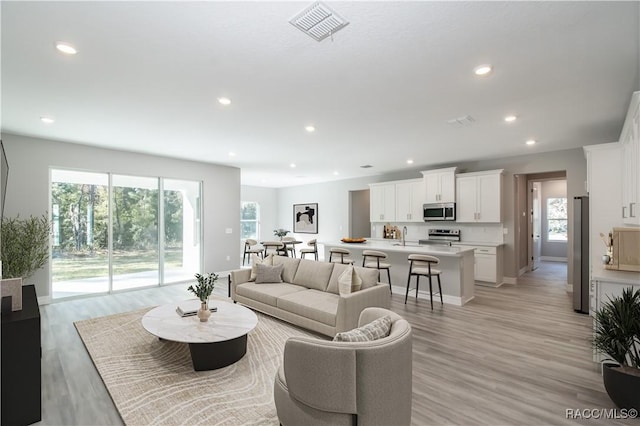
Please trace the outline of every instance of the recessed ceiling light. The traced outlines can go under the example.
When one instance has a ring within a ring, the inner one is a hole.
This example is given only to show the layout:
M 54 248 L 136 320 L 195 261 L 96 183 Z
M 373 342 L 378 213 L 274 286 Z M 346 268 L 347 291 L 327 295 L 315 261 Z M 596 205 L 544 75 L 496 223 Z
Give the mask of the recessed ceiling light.
M 532 145 L 536 144 L 536 140 L 530 139 L 531 140 L 527 140 L 526 143 L 528 145 Z
M 333 174 L 333 175 L 338 176 L 339 174 L 339 172 L 338 171 L 334 171 Z
M 222 105 L 226 106 L 231 104 L 231 100 L 228 98 L 224 97 L 220 97 L 219 99 L 218 97 L 218 102 Z
M 315 131 L 315 127 L 311 125 L 309 125 L 305 127 L 305 130 L 310 133 L 313 133 Z
M 505 122 L 512 122 L 516 121 L 517 117 L 514 115 L 507 115 L 509 116 L 505 116 L 504 119 Z
M 474 73 L 479 76 L 483 76 L 489 74 L 492 70 L 492 66 L 488 64 L 484 64 L 479 66 L 474 69 Z
M 295 163 L 291 163 L 290 166 L 291 168 L 295 168 L 296 166 L 296 164 Z
M 413 164 L 413 159 L 409 159 L 405 162 L 408 164 Z
M 77 51 L 75 47 L 70 44 L 66 42 L 56 42 L 55 46 L 57 50 L 65 54 L 69 55 L 73 55 L 77 54 Z
M 51 124 L 55 122 L 55 120 L 53 118 L 44 116 L 40 118 L 41 121 L 46 124 Z
M 233 157 L 237 156 L 236 155 L 236 153 L 234 152 L 230 152 L 229 151 L 228 156 Z

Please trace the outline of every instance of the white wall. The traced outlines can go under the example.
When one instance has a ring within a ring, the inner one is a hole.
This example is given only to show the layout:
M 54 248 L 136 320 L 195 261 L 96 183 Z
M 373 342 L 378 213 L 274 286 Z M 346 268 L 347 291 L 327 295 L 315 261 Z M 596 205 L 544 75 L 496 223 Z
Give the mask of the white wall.
M 239 232 L 240 218 L 240 170 L 237 168 L 106 149 L 2 133 L 2 138 L 8 158 L 9 172 L 5 216 L 39 216 L 50 210 L 49 201 L 50 195 L 49 168 L 60 168 L 148 176 L 154 176 L 201 181 L 203 190 L 203 210 L 204 260 L 203 271 L 214 272 L 229 270 L 240 264 Z M 50 269 L 48 264 L 31 278 L 29 284 L 35 284 L 38 297 L 45 301 L 50 295 Z M 231 228 L 231 235 L 224 231 Z

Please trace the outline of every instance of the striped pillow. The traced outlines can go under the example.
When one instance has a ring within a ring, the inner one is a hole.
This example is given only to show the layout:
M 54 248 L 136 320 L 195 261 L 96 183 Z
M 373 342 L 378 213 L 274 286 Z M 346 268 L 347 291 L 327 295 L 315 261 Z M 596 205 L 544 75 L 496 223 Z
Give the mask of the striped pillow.
M 347 342 L 362 342 L 371 341 L 386 337 L 389 335 L 392 323 L 390 316 L 384 316 L 369 323 L 361 327 L 349 331 L 337 333 L 332 341 Z

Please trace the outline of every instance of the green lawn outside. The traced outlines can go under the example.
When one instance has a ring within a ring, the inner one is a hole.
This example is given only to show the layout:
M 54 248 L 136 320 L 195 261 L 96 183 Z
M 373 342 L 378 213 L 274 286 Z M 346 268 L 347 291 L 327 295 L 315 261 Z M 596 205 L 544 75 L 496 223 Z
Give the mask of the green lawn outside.
M 91 255 L 81 255 L 68 254 L 53 258 L 52 263 L 52 274 L 53 282 L 104 276 L 108 276 L 108 256 L 106 252 L 96 252 Z M 148 271 L 156 271 L 158 267 L 158 251 L 147 250 L 149 251 L 135 250 L 136 251 L 114 251 L 113 268 L 114 275 Z M 182 268 L 182 249 L 165 249 L 165 268 Z

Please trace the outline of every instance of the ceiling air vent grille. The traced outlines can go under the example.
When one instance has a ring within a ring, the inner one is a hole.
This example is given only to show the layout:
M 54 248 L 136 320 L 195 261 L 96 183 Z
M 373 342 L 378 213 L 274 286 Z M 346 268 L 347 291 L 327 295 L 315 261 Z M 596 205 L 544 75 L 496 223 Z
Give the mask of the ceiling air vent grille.
M 296 27 L 317 41 L 321 41 L 346 26 L 348 22 L 329 7 L 320 2 L 316 2 L 292 18 L 289 22 Z
M 464 116 L 453 119 L 447 121 L 448 124 L 455 128 L 470 127 L 475 122 L 474 118 L 468 115 Z

